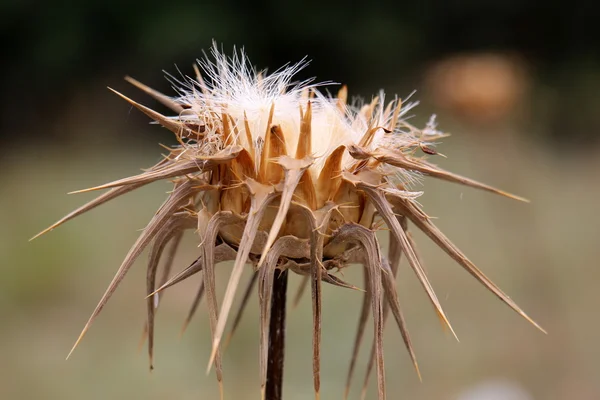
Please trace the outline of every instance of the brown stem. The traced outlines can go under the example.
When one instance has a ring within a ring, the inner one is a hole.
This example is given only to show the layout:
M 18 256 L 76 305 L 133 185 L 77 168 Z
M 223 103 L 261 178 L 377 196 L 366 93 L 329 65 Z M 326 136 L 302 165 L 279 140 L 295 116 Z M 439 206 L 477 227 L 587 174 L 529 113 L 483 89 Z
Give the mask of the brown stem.
M 283 373 L 284 361 L 285 333 L 286 301 L 288 275 L 287 269 L 275 274 L 274 279 L 271 308 L 271 314 L 269 332 L 269 347 L 267 367 L 267 377 L 265 395 L 265 400 L 282 400 L 282 395 Z

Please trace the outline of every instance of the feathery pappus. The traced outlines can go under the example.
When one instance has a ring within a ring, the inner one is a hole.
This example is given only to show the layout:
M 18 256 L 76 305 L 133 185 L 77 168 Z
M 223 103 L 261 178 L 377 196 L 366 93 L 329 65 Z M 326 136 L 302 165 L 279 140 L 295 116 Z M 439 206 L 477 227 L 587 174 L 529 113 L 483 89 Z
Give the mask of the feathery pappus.
M 395 98 L 387 103 L 383 91 L 368 104 L 349 103 L 347 89 L 343 85 L 335 97 L 322 92 L 323 86 L 312 81 L 294 82 L 294 76 L 306 63 L 290 64 L 270 74 L 256 71 L 241 51 L 229 58 L 213 46 L 212 57 L 198 62 L 193 79 L 187 76 L 176 82 L 177 95 L 172 97 L 160 93 L 131 78 L 125 79 L 169 108 L 175 116 L 165 116 L 115 91 L 121 97 L 177 136 L 178 145 L 170 147 L 162 160 L 142 173 L 79 192 L 107 189 L 103 194 L 54 223 L 36 237 L 100 205 L 159 179 L 173 181 L 173 189 L 135 242 L 77 340 L 75 348 L 141 253 L 149 246 L 147 273 L 147 314 L 146 331 L 151 367 L 154 341 L 154 317 L 159 304 L 158 293 L 200 272 L 203 276 L 186 325 L 203 296 L 206 301 L 212 337 L 212 352 L 208 367 L 214 365 L 222 395 L 222 353 L 225 330 L 245 267 L 254 271 L 233 326 L 234 331 L 250 292 L 258 289 L 260 304 L 260 380 L 263 398 L 267 375 L 268 336 L 273 280 L 276 270 L 288 270 L 304 276 L 297 297 L 309 286 L 313 305 L 313 385 L 318 399 L 320 389 L 322 282 L 350 290 L 359 289 L 334 274 L 353 264 L 364 268 L 364 297 L 346 385 L 346 397 L 370 312 L 373 316 L 373 343 L 366 379 L 375 368 L 379 400 L 386 398 L 382 329 L 391 313 L 418 374 L 417 362 L 398 297 L 395 281 L 401 256 L 407 259 L 442 322 L 455 334 L 426 275 L 409 229 L 417 228 L 503 302 L 543 332 L 508 296 L 482 273 L 434 224 L 416 200 L 423 193 L 412 189 L 423 176 L 441 179 L 524 201 L 525 199 L 442 169 L 425 158 L 438 155 L 433 143 L 446 135 L 437 129 L 434 116 L 422 130 L 406 121 L 406 114 L 415 104 Z M 179 272 L 171 274 L 174 254 L 185 230 L 194 230 L 198 236 L 199 251 L 197 260 Z M 234 261 L 220 308 L 215 293 L 215 265 L 225 261 Z M 390 232 L 389 250 L 384 255 L 375 232 L 384 225 Z M 160 279 L 156 279 L 162 254 L 167 253 Z

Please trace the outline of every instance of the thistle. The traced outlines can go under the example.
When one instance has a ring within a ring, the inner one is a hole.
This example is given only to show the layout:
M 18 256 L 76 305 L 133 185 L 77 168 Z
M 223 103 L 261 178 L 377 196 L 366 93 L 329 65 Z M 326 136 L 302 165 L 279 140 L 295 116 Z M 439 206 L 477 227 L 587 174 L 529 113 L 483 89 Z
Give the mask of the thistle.
M 415 105 L 396 98 L 386 103 L 383 91 L 368 104 L 347 103 L 347 87 L 342 87 L 334 98 L 319 91 L 323 84 L 292 81 L 295 73 L 306 65 L 303 61 L 268 74 L 253 70 L 242 51 L 229 58 L 212 47 L 213 61 L 205 60 L 195 67 L 196 77 L 176 81 L 178 96 L 168 97 L 129 77 L 128 81 L 172 110 L 176 116 L 164 116 L 115 91 L 121 97 L 174 134 L 179 144 L 171 147 L 160 162 L 140 174 L 81 191 L 109 190 L 61 219 L 35 237 L 110 200 L 157 180 L 171 180 L 174 188 L 135 242 L 78 338 L 75 348 L 143 250 L 150 245 L 147 273 L 147 314 L 146 331 L 151 368 L 154 342 L 154 317 L 159 304 L 159 293 L 201 271 L 202 281 L 187 320 L 186 325 L 203 296 L 206 300 L 212 337 L 212 352 L 208 367 L 214 366 L 222 394 L 222 370 L 221 359 L 225 330 L 246 264 L 251 264 L 253 273 L 235 320 L 229 339 L 247 303 L 248 296 L 258 283 L 260 306 L 260 380 L 263 399 L 267 380 L 268 340 L 273 283 L 276 270 L 289 270 L 304 277 L 297 298 L 310 283 L 313 314 L 313 373 L 316 398 L 320 391 L 321 283 L 361 291 L 333 274 L 355 263 L 364 266 L 364 298 L 346 386 L 346 397 L 369 314 L 373 315 L 374 336 L 366 381 L 375 367 L 379 399 L 386 398 L 382 333 L 391 311 L 417 373 L 419 369 L 398 298 L 395 281 L 401 254 L 407 259 L 442 322 L 455 334 L 427 277 L 410 232 L 411 226 L 419 229 L 503 302 L 542 331 L 517 305 L 492 282 L 435 226 L 416 200 L 422 193 L 412 189 L 423 175 L 465 185 L 520 200 L 524 199 L 444 170 L 424 159 L 438 154 L 432 144 L 446 135 L 436 129 L 434 117 L 422 130 L 405 121 L 406 112 Z M 171 275 L 173 257 L 184 230 L 195 230 L 198 236 L 198 258 L 188 267 Z M 215 265 L 234 260 L 226 290 L 219 309 L 215 291 Z M 385 225 L 390 236 L 388 254 L 383 256 L 376 232 Z M 168 244 L 172 245 L 157 285 L 157 272 L 160 259 Z

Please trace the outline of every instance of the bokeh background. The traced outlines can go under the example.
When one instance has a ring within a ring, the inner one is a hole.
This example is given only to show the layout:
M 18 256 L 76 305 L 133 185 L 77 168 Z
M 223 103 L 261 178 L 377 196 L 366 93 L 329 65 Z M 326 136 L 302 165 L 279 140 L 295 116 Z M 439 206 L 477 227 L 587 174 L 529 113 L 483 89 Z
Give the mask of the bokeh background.
M 422 204 L 451 239 L 550 333 L 541 334 L 487 292 L 423 236 L 416 234 L 432 282 L 462 342 L 458 343 L 445 333 L 406 264 L 398 284 L 424 380 L 421 384 L 411 367 L 396 328 L 389 323 L 385 338 L 389 398 L 479 400 L 600 399 L 599 304 L 600 217 L 598 211 L 600 192 L 600 48 L 593 2 L 434 1 L 361 4 L 317 2 L 86 1 L 66 3 L 7 0 L 0 2 L 0 35 L 3 43 L 0 96 L 0 255 L 0 399 L 217 399 L 215 376 L 204 376 L 210 341 L 204 306 L 184 336 L 178 335 L 198 280 L 185 283 L 165 295 L 158 321 L 155 371 L 149 373 L 145 353 L 137 349 L 145 314 L 143 256 L 69 361 L 63 360 L 127 250 L 169 190 L 168 184 L 153 185 L 106 205 L 31 243 L 28 238 L 92 196 L 65 193 L 129 175 L 156 162 L 162 153 L 157 143 L 172 143 L 171 136 L 105 89 L 112 87 L 149 106 L 158 106 L 121 79 L 126 73 L 166 93 L 172 93 L 163 72 L 192 74 L 192 63 L 216 40 L 230 53 L 234 45 L 243 46 L 257 68 L 275 68 L 308 55 L 312 65 L 299 75 L 348 84 L 351 94 L 368 99 L 380 89 L 421 100 L 412 122 L 422 126 L 435 111 L 442 129 L 454 133 L 438 149 L 449 157 L 438 161 L 441 166 L 532 199 L 527 205 L 427 179 Z M 324 289 L 322 399 L 341 398 L 361 300 L 359 294 L 328 287 Z M 224 358 L 226 399 L 258 399 L 258 314 L 255 298 Z M 284 394 L 287 400 L 312 399 L 310 303 L 306 297 L 289 315 Z M 359 398 L 369 342 L 364 345 L 350 398 Z M 191 233 L 175 263 L 179 269 L 195 258 L 195 243 Z M 219 279 L 222 296 L 229 268 L 224 264 Z M 360 283 L 358 268 L 349 269 L 346 279 Z M 375 398 L 374 387 L 370 387 L 367 398 Z M 300 282 L 293 276 L 291 290 Z

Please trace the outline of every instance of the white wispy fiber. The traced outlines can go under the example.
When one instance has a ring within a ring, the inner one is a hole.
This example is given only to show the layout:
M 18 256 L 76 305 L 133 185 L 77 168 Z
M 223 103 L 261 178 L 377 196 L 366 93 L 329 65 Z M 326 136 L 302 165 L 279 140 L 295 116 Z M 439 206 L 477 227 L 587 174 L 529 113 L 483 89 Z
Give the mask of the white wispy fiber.
M 243 49 L 235 52 L 229 58 L 214 44 L 211 50 L 211 56 L 198 61 L 204 79 L 188 79 L 177 88 L 182 95 L 175 101 L 191 106 L 178 117 L 187 121 L 194 120 L 204 123 L 217 119 L 224 113 L 228 114 L 238 132 L 243 132 L 246 119 L 254 142 L 249 144 L 245 135 L 239 133 L 237 140 L 246 147 L 256 146 L 264 138 L 268 128 L 270 109 L 275 108 L 271 124 L 280 126 L 284 135 L 288 154 L 294 154 L 300 131 L 300 110 L 306 110 L 310 100 L 312 111 L 312 150 L 315 161 L 309 170 L 315 178 L 320 171 L 326 158 L 339 146 L 358 143 L 368 130 L 379 126 L 367 148 L 372 151 L 380 147 L 401 151 L 416 146 L 419 142 L 416 129 L 408 129 L 403 118 L 419 102 L 405 103 L 395 116 L 394 110 L 400 101 L 397 97 L 386 105 L 383 89 L 369 104 L 357 99 L 349 104 L 342 104 L 339 99 L 323 93 L 326 86 L 331 86 L 332 82 L 314 83 L 314 78 L 301 81 L 294 81 L 296 75 L 310 63 L 305 59 L 295 64 L 289 64 L 271 73 L 256 70 L 249 61 Z M 415 174 L 396 168 L 393 174 L 406 184 L 419 180 Z M 211 137 L 211 133 L 217 133 L 219 126 L 206 123 L 205 141 Z M 343 167 L 347 167 L 355 160 L 348 154 L 344 154 Z M 390 125 L 395 117 L 394 126 Z

